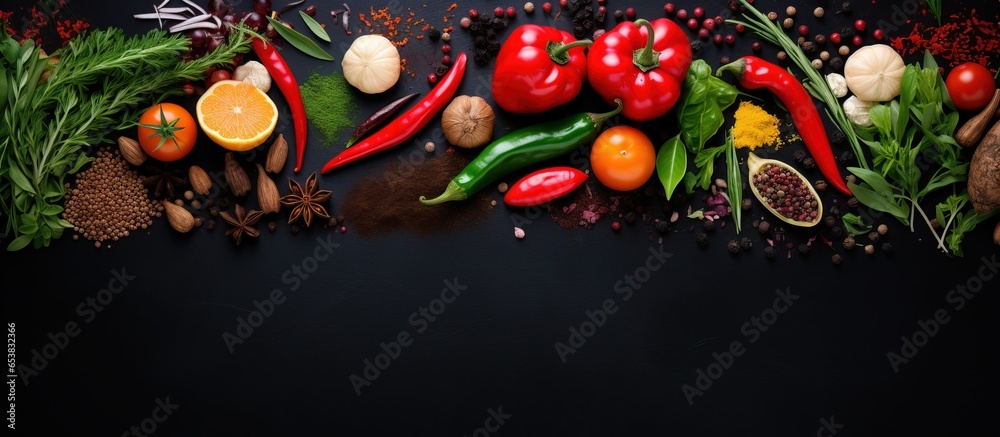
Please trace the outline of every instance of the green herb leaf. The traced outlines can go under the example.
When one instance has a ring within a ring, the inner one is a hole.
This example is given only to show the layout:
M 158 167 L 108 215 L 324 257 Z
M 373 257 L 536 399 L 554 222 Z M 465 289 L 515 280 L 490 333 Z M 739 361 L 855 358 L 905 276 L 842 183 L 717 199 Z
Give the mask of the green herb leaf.
M 27 246 L 31 242 L 33 238 L 33 234 L 23 234 L 10 242 L 7 247 L 7 251 L 16 251 L 22 249 Z
M 288 42 L 302 52 L 317 59 L 329 61 L 334 61 L 334 58 L 309 38 L 278 21 L 268 16 L 265 16 L 277 33 Z
M 300 10 L 299 13 L 302 19 L 310 30 L 320 39 L 327 42 L 332 42 L 325 28 L 312 17 L 305 13 L 304 11 Z
M 683 90 L 678 105 L 677 115 L 681 130 L 681 139 L 691 153 L 697 153 L 701 151 L 708 140 L 715 135 L 724 123 L 723 111 L 734 103 L 739 93 L 734 86 L 712 75 L 711 67 L 703 60 L 699 59 L 692 62 L 683 83 Z
M 695 165 L 698 169 L 698 173 L 694 177 L 694 183 L 693 187 L 699 187 L 704 190 L 709 188 L 714 174 L 714 163 L 717 157 L 726 151 L 726 144 L 714 147 L 708 148 L 702 150 L 697 153 L 694 160 Z M 688 193 L 693 192 L 693 189 L 689 189 Z
M 688 165 L 687 151 L 680 139 L 680 135 L 672 138 L 662 145 L 656 157 L 656 172 L 665 190 L 667 200 L 669 200 L 678 184 L 683 180 Z
M 850 233 L 854 235 L 860 235 L 868 233 L 872 227 L 871 225 L 866 225 L 861 217 L 849 212 L 848 214 L 843 215 L 842 219 L 845 229 Z
M 860 202 L 870 207 L 879 211 L 891 214 L 905 224 L 909 224 L 909 210 L 904 205 L 900 205 L 891 194 L 887 196 L 880 194 L 868 187 L 856 184 L 850 183 L 848 185 L 851 191 Z
M 952 254 L 960 257 L 964 255 L 961 244 L 965 234 L 971 231 L 980 223 L 996 215 L 1000 209 L 996 209 L 981 214 L 974 211 L 970 211 L 966 214 L 959 213 L 958 217 L 954 225 L 954 229 L 945 239 L 948 246 Z
M 34 188 L 25 176 L 17 166 L 13 166 L 9 168 L 8 175 L 13 183 L 26 192 L 33 194 L 37 194 Z
M 742 179 L 740 167 L 733 138 L 733 131 L 731 128 L 727 134 L 726 146 L 727 178 L 727 187 L 731 211 L 737 235 L 740 233 L 741 225 L 742 197 Z

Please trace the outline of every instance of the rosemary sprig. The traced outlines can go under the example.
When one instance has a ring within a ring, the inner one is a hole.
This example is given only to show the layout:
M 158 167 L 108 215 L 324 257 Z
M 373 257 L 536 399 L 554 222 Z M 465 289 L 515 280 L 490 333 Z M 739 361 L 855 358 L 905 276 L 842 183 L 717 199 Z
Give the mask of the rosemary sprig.
M 804 86 L 813 97 L 823 102 L 826 113 L 830 118 L 845 135 L 851 146 L 861 168 L 869 170 L 869 165 L 853 126 L 836 97 L 825 80 L 816 69 L 812 67 L 810 61 L 795 42 L 784 32 L 783 28 L 776 23 L 771 21 L 763 14 L 745 0 L 739 2 L 745 7 L 744 20 L 728 19 L 727 23 L 744 25 L 765 41 L 780 47 L 787 53 L 788 57 L 806 75 L 806 80 L 802 81 Z
M 939 26 L 941 24 L 942 12 L 942 0 L 925 0 L 927 6 L 934 15 Z
M 141 36 L 127 37 L 121 29 L 101 30 L 81 35 L 50 57 L 42 56 L 40 49 L 30 42 L 19 44 L 7 35 L 0 42 L 0 73 L 8 84 L 15 84 L 0 111 L 0 155 L 0 205 L 6 232 L 15 237 L 7 246 L 8 250 L 18 250 L 32 243 L 36 247 L 47 246 L 52 238 L 58 238 L 70 224 L 60 218 L 65 176 L 76 172 L 89 161 L 85 148 L 106 142 L 107 136 L 118 130 L 134 127 L 138 114 L 151 104 L 182 92 L 181 84 L 186 80 L 200 80 L 209 67 L 231 62 L 235 55 L 249 50 L 249 40 L 242 29 L 238 27 L 233 29 L 228 42 L 206 56 L 185 62 L 180 55 L 187 50 L 189 41 L 186 37 L 156 30 Z

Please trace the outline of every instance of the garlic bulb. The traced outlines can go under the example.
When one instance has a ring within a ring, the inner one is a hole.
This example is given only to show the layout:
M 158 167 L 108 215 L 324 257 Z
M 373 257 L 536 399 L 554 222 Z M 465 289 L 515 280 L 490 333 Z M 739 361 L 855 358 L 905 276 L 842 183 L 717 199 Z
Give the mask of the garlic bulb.
M 848 88 L 846 80 L 843 76 L 837 73 L 831 73 L 826 76 L 826 80 L 829 86 L 835 97 L 840 98 L 846 96 L 848 92 Z
M 905 69 L 904 61 L 898 53 L 888 45 L 876 44 L 861 48 L 849 57 L 844 66 L 844 73 L 849 89 L 861 100 L 879 102 L 890 100 L 900 94 L 902 77 Z
M 442 113 L 442 129 L 446 138 L 450 143 L 463 148 L 473 148 L 481 146 L 489 142 L 492 137 L 495 119 L 495 115 L 491 106 L 482 97 L 461 95 L 455 98 Z
M 848 118 L 854 123 L 861 126 L 870 126 L 873 124 L 869 115 L 869 110 L 874 106 L 875 102 L 864 101 L 853 95 L 846 100 L 843 104 L 844 111 Z
M 264 65 L 256 61 L 249 61 L 235 69 L 232 76 L 233 80 L 248 82 L 252 84 L 263 92 L 268 92 L 270 88 L 272 81 L 269 73 Z
M 342 63 L 344 76 L 349 83 L 361 91 L 368 94 L 375 94 L 383 92 L 390 88 L 398 81 L 401 69 L 399 52 L 393 43 L 385 37 L 380 35 L 363 35 L 356 39 L 345 54 Z

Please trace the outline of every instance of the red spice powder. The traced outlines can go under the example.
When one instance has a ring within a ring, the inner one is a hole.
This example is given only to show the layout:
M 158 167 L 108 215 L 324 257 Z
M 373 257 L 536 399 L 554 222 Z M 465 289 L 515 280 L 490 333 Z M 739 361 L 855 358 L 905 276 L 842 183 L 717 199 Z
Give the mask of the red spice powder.
M 908 36 L 892 38 L 892 45 L 900 54 L 905 56 L 927 50 L 946 62 L 941 63 L 953 67 L 964 62 L 975 62 L 988 67 L 993 72 L 998 71 L 997 58 L 1000 53 L 1000 23 L 979 19 L 974 8 L 968 14 L 970 19 L 958 14 L 951 15 L 949 22 L 936 26 L 916 22 Z

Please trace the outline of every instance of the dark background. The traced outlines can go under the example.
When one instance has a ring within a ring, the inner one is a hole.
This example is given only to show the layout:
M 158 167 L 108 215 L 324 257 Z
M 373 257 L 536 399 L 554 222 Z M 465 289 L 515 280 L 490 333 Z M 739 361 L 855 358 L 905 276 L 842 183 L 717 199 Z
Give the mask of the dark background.
M 743 233 L 757 243 L 750 253 L 732 257 L 724 250 L 733 228 L 720 229 L 705 249 L 697 247 L 686 225 L 662 237 L 663 250 L 673 255 L 625 302 L 615 292 L 615 284 L 645 264 L 657 236 L 642 222 L 613 233 L 606 218 L 593 229 L 563 230 L 545 214 L 526 225 L 524 241 L 512 236 L 512 215 L 525 212 L 499 205 L 483 223 L 424 237 L 400 232 L 366 240 L 348 230 L 344 236 L 318 226 L 293 235 L 279 217 L 278 231 L 237 247 L 219 229 L 178 235 L 159 219 L 152 228 L 101 249 L 66 236 L 45 249 L 0 254 L 4 292 L 4 323 L 17 323 L 17 364 L 24 364 L 70 321 L 82 331 L 26 385 L 17 381 L 17 428 L 24 435 L 120 435 L 150 416 L 158 398 L 181 406 L 156 430 L 156 435 L 472 435 L 498 409 L 509 416 L 496 435 L 814 435 L 832 415 L 841 435 L 998 435 L 997 281 L 985 281 L 981 292 L 960 310 L 946 299 L 948 292 L 985 272 L 982 265 L 997 253 L 989 238 L 995 219 L 967 237 L 965 258 L 950 258 L 934 249 L 934 241 L 920 223 L 915 233 L 885 217 L 895 254 L 870 256 L 836 247 L 846 261 L 832 266 L 828 249 L 816 246 L 810 256 L 766 260 L 751 220 L 767 215 L 758 204 L 745 217 Z M 319 178 L 322 187 L 332 189 L 335 214 L 350 186 L 439 136 L 437 121 L 399 148 Z M 120 26 L 139 33 L 156 24 L 131 20 L 131 14 L 152 11 L 151 2 L 72 2 L 66 15 L 88 18 L 95 27 Z M 364 115 L 400 95 L 427 89 L 425 77 L 440 45 L 413 40 L 402 51 L 415 71 L 384 96 L 358 98 Z M 840 2 L 821 2 L 829 15 L 818 24 L 810 15 L 815 2 L 798 4 L 800 21 L 828 33 L 864 16 L 872 29 L 878 17 L 890 17 L 892 3 L 856 1 L 851 18 L 833 14 Z M 275 289 L 284 290 L 288 299 L 231 354 L 221 338 Z M 619 310 L 563 364 L 554 348 L 608 299 L 616 300 Z M 348 379 L 405 330 L 414 341 L 358 396 Z M 680 387 L 691 383 L 736 339 L 747 351 L 690 406 Z M 897 374 L 886 359 L 941 308 L 951 317 Z M 338 62 L 321 63 L 287 48 L 284 52 L 301 83 L 312 72 L 336 71 L 350 37 L 329 25 L 334 42 L 327 47 Z M 741 331 L 742 325 L 772 306 L 776 288 L 801 296 L 754 344 Z M 76 311 L 78 305 L 105 288 L 117 269 L 135 277 L 90 324 Z M 445 280 L 467 287 L 422 334 L 410 322 L 410 315 L 440 296 Z M 294 290 L 282 277 L 328 238 L 341 246 Z M 493 101 L 482 79 L 491 71 L 471 64 L 459 94 L 476 94 Z M 702 56 L 714 69 L 722 56 L 750 55 L 748 33 L 733 47 L 708 47 Z M 420 16 L 438 24 L 450 2 L 431 1 L 410 7 Z M 221 150 L 205 140 L 185 163 L 221 163 Z M 336 153 L 311 143 L 300 180 Z M 640 17 L 662 18 L 662 2 L 610 3 L 610 10 L 635 6 Z M 518 2 L 515 23 L 551 23 L 538 1 L 534 15 L 526 16 Z M 497 135 L 532 120 L 498 112 Z M 588 87 L 571 110 L 604 110 Z M 497 5 L 469 1 L 457 5 L 455 22 L 472 6 L 487 14 Z M 458 51 L 469 48 L 469 33 L 456 29 L 451 43 Z M 725 10 L 725 1 L 702 3 L 710 15 Z M 760 10 L 783 10 L 786 4 L 759 0 Z M 800 242 L 816 232 L 789 231 Z M 945 2 L 946 13 L 971 6 Z M 782 158 L 803 147 L 796 144 L 781 149 Z M 905 36 L 910 26 L 905 24 L 888 36 Z M 766 44 L 762 55 L 772 59 L 776 49 Z M 280 92 L 272 88 L 271 96 L 284 108 Z M 682 0 L 675 3 L 690 10 L 697 4 Z M 319 7 L 324 20 L 332 4 Z M 568 29 L 565 16 L 553 24 Z M 672 130 L 672 114 L 661 121 Z M 288 164 L 279 181 L 292 174 Z

